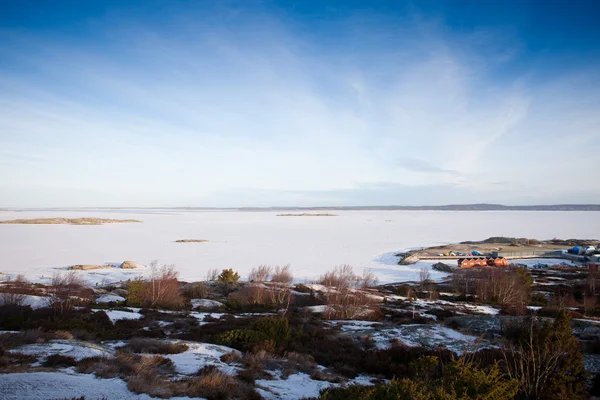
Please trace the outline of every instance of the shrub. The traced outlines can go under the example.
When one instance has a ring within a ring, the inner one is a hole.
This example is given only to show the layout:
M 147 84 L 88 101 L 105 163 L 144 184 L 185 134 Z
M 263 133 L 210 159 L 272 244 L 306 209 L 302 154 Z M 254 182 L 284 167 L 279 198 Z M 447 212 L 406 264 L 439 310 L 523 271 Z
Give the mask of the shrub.
M 77 361 L 72 357 L 59 354 L 54 354 L 49 356 L 48 356 L 42 365 L 45 367 L 71 367 L 77 365 Z
M 541 293 L 534 293 L 530 296 L 530 300 L 529 305 L 534 306 L 545 306 L 549 303 L 545 295 Z
M 555 399 L 586 399 L 587 374 L 584 369 L 582 352 L 579 341 L 573 336 L 571 324 L 571 316 L 567 310 L 561 309 L 552 324 L 529 318 L 520 326 L 512 327 L 511 336 L 512 345 L 504 353 L 509 375 L 520 382 L 522 396 L 528 398 Z
M 184 343 L 177 343 L 149 338 L 133 338 L 121 349 L 126 349 L 136 353 L 159 354 L 178 354 L 188 350 L 188 345 Z
M 126 300 L 128 306 L 137 307 L 141 307 L 144 302 L 144 290 L 145 282 L 140 278 L 128 282 L 127 289 L 128 292 Z
M 479 369 L 461 359 L 460 360 L 449 364 L 445 367 L 442 376 L 431 380 L 427 377 L 413 378 L 393 379 L 388 383 L 375 386 L 368 386 L 352 385 L 346 388 L 338 388 L 322 390 L 319 400 L 410 400 L 447 400 L 470 399 L 509 400 L 514 398 L 518 390 L 518 384 L 516 380 L 505 379 L 496 364 L 490 368 Z
M 160 265 L 154 260 L 151 264 L 151 275 L 147 280 L 139 279 L 129 282 L 128 289 L 127 303 L 129 306 L 170 309 L 183 309 L 186 305 L 186 301 L 182 294 L 181 288 L 177 279 L 178 273 L 173 266 Z
M 235 311 L 239 311 L 243 309 L 248 303 L 246 299 L 239 294 L 235 293 L 234 293 L 230 295 L 229 295 L 226 302 L 225 301 L 225 306 L 229 309 Z
M 290 336 L 290 331 L 288 319 L 284 317 L 262 317 L 251 324 L 251 329 L 262 333 L 266 336 L 267 340 L 274 342 L 276 346 L 286 346 Z
M 218 277 L 218 282 L 229 283 L 236 282 L 240 279 L 240 275 L 236 272 L 235 272 L 231 269 L 223 269 L 221 273 Z
M 251 346 L 261 342 L 268 341 L 269 339 L 267 335 L 262 332 L 248 329 L 235 329 L 223 333 L 216 336 L 215 341 L 216 343 L 227 346 L 242 350 L 247 350 Z
M 198 282 L 194 283 L 189 283 L 184 289 L 184 294 L 187 298 L 192 299 L 203 299 L 208 297 L 209 289 L 206 283 L 202 282 Z

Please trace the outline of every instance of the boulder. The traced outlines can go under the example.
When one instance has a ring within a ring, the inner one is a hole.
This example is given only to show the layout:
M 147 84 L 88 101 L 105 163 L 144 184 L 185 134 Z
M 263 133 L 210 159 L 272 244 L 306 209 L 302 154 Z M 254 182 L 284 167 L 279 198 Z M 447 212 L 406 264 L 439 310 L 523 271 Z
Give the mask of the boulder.
M 133 261 L 124 261 L 120 266 L 119 268 L 124 269 L 136 269 L 141 267 L 141 265 Z
M 453 267 L 441 262 L 439 262 L 432 265 L 432 269 L 444 272 L 448 272 L 449 273 L 453 272 L 456 268 L 457 267 Z

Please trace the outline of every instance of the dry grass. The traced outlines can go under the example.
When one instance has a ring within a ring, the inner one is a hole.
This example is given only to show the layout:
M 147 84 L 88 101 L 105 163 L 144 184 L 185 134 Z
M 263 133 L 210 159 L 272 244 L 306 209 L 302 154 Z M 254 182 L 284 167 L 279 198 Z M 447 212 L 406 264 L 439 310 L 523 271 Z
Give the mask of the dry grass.
M 0 224 L 58 224 L 81 225 L 98 225 L 112 223 L 138 223 L 142 221 L 131 219 L 113 219 L 91 218 L 40 218 L 36 219 L 24 219 L 4 220 L 0 221 Z
M 178 354 L 188 350 L 188 345 L 184 343 L 177 343 L 155 339 L 147 338 L 132 338 L 122 349 L 131 351 L 135 353 L 160 354 Z
M 107 357 L 99 356 L 84 358 L 77 363 L 76 369 L 78 373 L 89 374 L 94 373 L 97 377 L 108 379 L 119 376 L 123 378 L 140 375 L 165 376 L 175 374 L 175 367 L 173 363 L 170 359 L 160 356 L 142 356 L 121 351 L 118 351 L 115 357 Z
M 191 397 L 202 397 L 211 400 L 240 399 L 248 400 L 261 399 L 261 397 L 250 384 L 237 380 L 233 377 L 229 376 L 214 368 L 206 368 L 200 371 L 201 375 L 190 379 L 186 381 L 187 386 L 184 395 Z
M 13 333 L 8 333 L 0 334 L 0 346 L 1 346 L 7 349 L 15 348 L 23 345 L 37 343 L 42 343 L 55 337 L 50 333 L 46 333 L 39 330 L 29 330 Z
M 131 377 L 127 382 L 127 386 L 129 390 L 140 395 L 144 393 L 157 398 L 169 398 L 173 397 L 174 393 L 172 388 L 173 384 L 164 379 L 158 378 L 150 374 L 142 374 Z
M 57 339 L 68 340 L 72 340 L 74 337 L 72 333 L 68 331 L 65 331 L 59 330 L 54 332 L 54 338 Z

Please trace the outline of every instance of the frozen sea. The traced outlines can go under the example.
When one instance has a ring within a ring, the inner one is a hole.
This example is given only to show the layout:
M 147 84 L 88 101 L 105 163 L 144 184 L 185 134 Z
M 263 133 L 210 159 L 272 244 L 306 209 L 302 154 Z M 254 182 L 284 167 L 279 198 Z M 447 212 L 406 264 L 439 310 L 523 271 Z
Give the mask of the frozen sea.
M 209 269 L 233 268 L 245 276 L 252 267 L 262 264 L 277 265 L 290 264 L 297 281 L 312 280 L 333 267 L 345 264 L 352 265 L 358 273 L 367 268 L 373 269 L 382 283 L 417 280 L 421 266 L 431 266 L 431 261 L 411 266 L 398 266 L 394 253 L 413 248 L 469 240 L 478 240 L 493 236 L 513 236 L 543 239 L 560 238 L 600 238 L 600 212 L 486 211 L 334 211 L 338 217 L 277 217 L 278 212 L 203 211 L 169 210 L 30 210 L 26 211 L 0 211 L 0 219 L 68 217 L 133 218 L 143 223 L 111 224 L 96 226 L 48 225 L 0 225 L 0 273 L 21 274 L 34 281 L 46 280 L 56 269 L 75 264 L 90 264 L 119 263 L 127 259 L 146 265 L 153 259 L 165 264 L 174 264 L 180 272 L 181 280 L 202 280 Z M 92 282 L 110 281 L 111 277 L 93 272 L 86 272 L 86 279 Z M 206 239 L 208 243 L 174 243 L 178 239 Z M 433 271 L 433 278 L 444 275 Z M 122 279 L 117 273 L 113 278 Z

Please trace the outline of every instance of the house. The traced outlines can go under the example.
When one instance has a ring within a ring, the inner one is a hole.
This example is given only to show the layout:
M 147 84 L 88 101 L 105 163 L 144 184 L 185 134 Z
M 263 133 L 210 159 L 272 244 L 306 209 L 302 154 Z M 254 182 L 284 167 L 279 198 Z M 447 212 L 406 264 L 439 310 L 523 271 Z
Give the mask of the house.
M 459 268 L 470 268 L 478 266 L 508 267 L 509 263 L 505 258 L 501 257 L 488 257 L 490 258 L 482 257 L 471 257 L 467 258 L 459 258 L 458 263 Z

